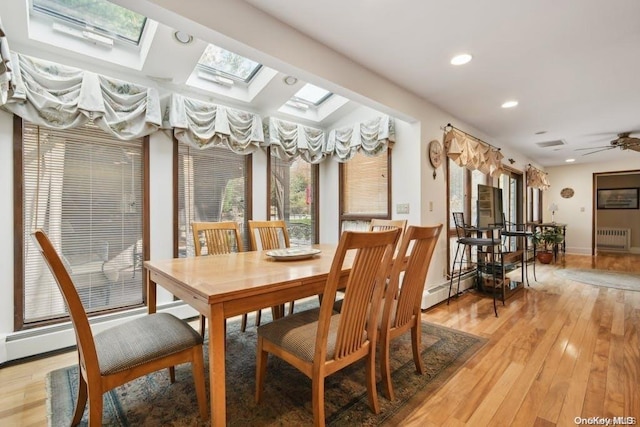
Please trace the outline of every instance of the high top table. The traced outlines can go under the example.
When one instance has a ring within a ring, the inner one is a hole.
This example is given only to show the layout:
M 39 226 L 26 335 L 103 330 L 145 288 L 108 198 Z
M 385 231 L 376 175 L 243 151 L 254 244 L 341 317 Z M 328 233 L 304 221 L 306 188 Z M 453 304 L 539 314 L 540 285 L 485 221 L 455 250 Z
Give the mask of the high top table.
M 309 259 L 294 261 L 277 261 L 266 255 L 264 251 L 257 251 L 197 257 L 145 261 L 148 313 L 156 312 L 157 285 L 161 286 L 207 317 L 209 331 L 209 364 L 211 419 L 211 426 L 226 426 L 226 391 L 225 360 L 226 318 L 268 307 L 272 307 L 289 301 L 323 293 L 337 245 L 315 245 L 322 252 Z M 343 271 L 345 282 L 355 253 L 349 252 L 345 261 L 347 269 Z

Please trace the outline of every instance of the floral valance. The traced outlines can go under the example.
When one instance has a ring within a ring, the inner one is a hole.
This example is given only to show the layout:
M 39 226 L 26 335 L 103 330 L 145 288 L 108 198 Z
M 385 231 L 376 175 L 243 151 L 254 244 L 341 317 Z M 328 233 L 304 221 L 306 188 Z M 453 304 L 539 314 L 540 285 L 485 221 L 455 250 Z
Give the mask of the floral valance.
M 376 155 L 395 142 L 395 128 L 393 120 L 390 117 L 385 115 L 363 122 L 354 123 L 352 126 L 331 130 L 327 141 L 326 152 L 335 156 L 336 160 L 340 162 L 345 162 L 351 159 L 359 151 L 366 155 L 371 156 Z
M 1 18 L 0 20 L 0 105 L 4 104 L 13 92 L 12 74 L 11 55 Z
M 103 130 L 125 140 L 136 138 L 150 134 L 160 128 L 161 118 L 159 97 L 156 89 L 117 80 L 90 72 L 30 57 L 21 54 L 11 53 L 11 59 L 13 67 L 12 79 L 15 89 L 3 108 L 36 124 L 56 128 L 71 128 L 80 126 L 91 120 Z
M 445 151 L 448 157 L 459 166 L 472 170 L 478 170 L 493 177 L 498 176 L 503 172 L 502 159 L 504 157 L 498 149 L 475 138 L 455 128 L 452 128 L 445 133 L 444 140 Z
M 543 190 L 550 188 L 550 184 L 546 173 L 530 165 L 529 165 L 526 172 L 526 178 L 527 186 Z
M 325 156 L 325 134 L 323 130 L 270 117 L 266 119 L 264 128 L 266 133 L 265 145 L 269 147 L 276 156 L 282 160 L 289 161 L 299 157 L 310 163 L 318 163 L 324 160 Z
M 248 154 L 256 150 L 264 141 L 264 135 L 261 120 L 259 115 L 218 105 L 194 99 L 188 98 L 178 94 L 172 94 L 168 109 L 165 113 L 166 120 L 164 127 L 174 128 L 174 134 L 177 139 L 194 147 L 203 149 L 214 146 L 224 146 L 238 154 Z

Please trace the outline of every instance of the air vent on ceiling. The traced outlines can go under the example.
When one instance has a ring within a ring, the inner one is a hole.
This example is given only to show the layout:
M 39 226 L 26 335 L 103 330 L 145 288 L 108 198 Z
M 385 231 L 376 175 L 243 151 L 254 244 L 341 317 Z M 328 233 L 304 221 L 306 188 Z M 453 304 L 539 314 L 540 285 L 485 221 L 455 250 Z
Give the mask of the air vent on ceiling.
M 539 146 L 540 147 L 545 148 L 559 146 L 567 144 L 562 140 L 553 140 L 551 141 L 539 142 L 535 144 Z

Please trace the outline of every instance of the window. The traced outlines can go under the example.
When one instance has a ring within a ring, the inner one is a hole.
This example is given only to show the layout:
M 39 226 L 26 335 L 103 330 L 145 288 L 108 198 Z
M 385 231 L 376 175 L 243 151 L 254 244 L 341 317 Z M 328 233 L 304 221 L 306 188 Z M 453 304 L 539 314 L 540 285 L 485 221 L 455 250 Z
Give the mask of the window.
M 177 225 L 175 241 L 177 245 L 174 256 L 178 257 L 195 256 L 191 226 L 192 221 L 237 221 L 243 236 L 244 247 L 249 248 L 247 228 L 247 219 L 251 217 L 250 206 L 251 195 L 250 191 L 251 185 L 250 173 L 251 163 L 251 156 L 237 154 L 224 147 L 216 147 L 200 150 L 176 141 L 175 168 L 175 179 L 177 190 L 175 206 L 176 210 Z
M 449 220 L 449 263 L 453 262 L 453 253 L 455 250 L 457 237 L 452 212 L 463 212 L 466 224 L 477 224 L 477 210 L 478 184 L 488 185 L 489 177 L 478 170 L 470 170 L 459 166 L 451 160 L 447 159 L 448 180 L 449 208 L 448 216 Z
M 90 124 L 80 128 L 64 130 L 48 129 L 17 119 L 14 127 L 18 133 L 15 168 L 20 174 L 15 181 L 20 182 L 22 191 L 16 192 L 16 206 L 21 209 L 16 235 L 17 246 L 21 248 L 16 255 L 15 306 L 20 318 L 16 325 L 18 329 L 66 318 L 67 311 L 56 284 L 32 242 L 30 234 L 34 228 L 43 228 L 57 248 L 77 288 L 85 309 L 91 314 L 122 308 L 140 305 L 144 302 L 142 262 L 147 256 L 144 250 L 148 234 L 144 228 L 145 208 L 144 172 L 147 157 L 146 140 L 121 141 Z
M 318 192 L 318 179 L 319 169 L 318 165 L 313 165 L 299 158 L 288 162 L 280 159 L 269 152 L 269 159 L 270 177 L 268 190 L 270 198 L 268 218 L 272 220 L 285 220 L 287 224 L 289 233 L 291 246 L 307 246 L 318 243 L 318 201 L 316 196 Z
M 527 189 L 527 222 L 542 222 L 542 190 L 537 188 L 529 187 Z
M 303 108 L 301 109 L 316 108 L 334 94 L 326 90 L 310 84 L 305 84 L 286 104 L 295 108 Z
M 141 39 L 146 22 L 146 17 L 105 0 L 32 0 L 33 11 L 41 13 L 62 24 L 56 27 L 59 31 L 68 32 L 78 31 L 77 28 L 85 30 L 77 34 L 94 42 L 105 42 L 101 40 L 100 35 L 105 36 L 109 39 L 116 39 L 138 45 Z
M 372 218 L 391 219 L 391 149 L 387 148 L 375 156 L 370 157 L 358 152 L 350 161 L 340 164 L 339 174 L 340 188 L 340 230 L 359 230 L 368 229 L 369 223 Z
M 261 68 L 261 64 L 217 46 L 209 44 L 198 62 L 198 67 L 202 72 L 199 77 L 207 78 L 219 84 L 231 86 L 236 82 L 248 84 Z

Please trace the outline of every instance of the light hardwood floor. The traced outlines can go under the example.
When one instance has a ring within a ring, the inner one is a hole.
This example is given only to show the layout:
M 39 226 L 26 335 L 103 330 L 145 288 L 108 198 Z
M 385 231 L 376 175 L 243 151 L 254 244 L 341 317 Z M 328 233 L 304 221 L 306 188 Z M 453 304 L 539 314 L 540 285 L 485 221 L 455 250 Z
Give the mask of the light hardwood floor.
M 457 374 L 404 421 L 403 426 L 574 426 L 576 417 L 634 417 L 637 424 L 640 413 L 640 293 L 568 282 L 555 277 L 553 271 L 558 268 L 599 268 L 640 273 L 640 256 L 606 255 L 596 257 L 568 255 L 554 266 L 538 266 L 536 283 L 530 271 L 531 285 L 499 307 L 499 317 L 494 317 L 491 299 L 470 291 L 448 304 L 441 304 L 422 314 L 425 320 L 485 337 L 489 341 Z M 72 352 L 0 369 L 0 426 L 46 426 L 44 377 L 48 371 L 76 363 L 76 355 Z

